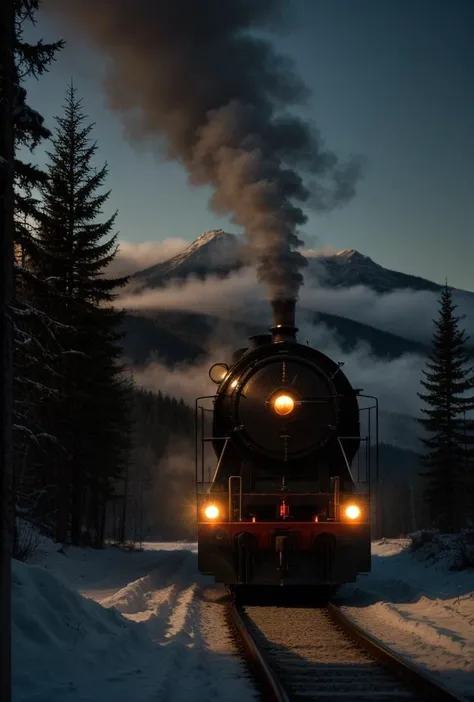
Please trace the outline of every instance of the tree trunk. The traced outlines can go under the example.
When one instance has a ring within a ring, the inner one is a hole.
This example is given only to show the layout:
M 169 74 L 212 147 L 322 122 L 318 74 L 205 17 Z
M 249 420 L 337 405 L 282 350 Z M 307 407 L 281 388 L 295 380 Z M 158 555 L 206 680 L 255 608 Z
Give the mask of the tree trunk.
M 58 461 L 57 479 L 56 522 L 56 540 L 61 543 L 67 543 L 69 531 L 69 514 L 70 492 L 70 484 L 69 480 L 70 472 L 70 460 L 64 457 Z
M 71 516 L 71 543 L 74 545 L 80 545 L 81 541 L 82 511 L 83 501 L 83 478 L 81 474 L 81 469 L 77 461 L 73 460 L 72 463 L 72 483 Z
M 104 548 L 105 540 L 105 529 L 106 507 L 107 503 L 102 498 L 101 505 L 99 531 L 99 548 Z
M 127 461 L 125 472 L 124 488 L 124 492 L 122 510 L 121 530 L 120 535 L 120 542 L 125 543 L 126 533 L 127 506 L 128 492 L 129 465 Z
M 14 146 L 13 118 L 14 94 L 14 0 L 3 0 L 0 4 L 0 205 L 0 338 L 1 350 L 0 457 L 0 660 L 0 699 L 4 702 L 10 702 L 11 698 L 11 558 L 12 536 L 12 462 L 13 450 L 12 427 L 13 383 L 11 302 L 13 297 L 13 168 Z

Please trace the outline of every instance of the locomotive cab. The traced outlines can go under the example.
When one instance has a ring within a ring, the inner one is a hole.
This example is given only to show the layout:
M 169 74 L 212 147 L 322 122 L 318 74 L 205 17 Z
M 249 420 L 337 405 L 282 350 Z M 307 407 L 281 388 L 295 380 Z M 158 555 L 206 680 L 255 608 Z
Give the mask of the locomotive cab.
M 216 364 L 210 369 L 210 377 L 217 385 L 216 395 L 211 398 L 199 398 L 196 404 L 196 477 L 198 509 L 198 566 L 200 571 L 229 586 L 247 585 L 334 586 L 355 580 L 358 573 L 370 571 L 370 436 L 361 436 L 361 410 L 369 416 L 376 407 L 359 408 L 360 392 L 354 390 L 342 370 L 342 366 L 315 349 L 297 343 L 294 319 L 295 302 L 290 299 L 273 302 L 274 323 L 270 334 L 251 338 L 249 346 L 236 352 L 231 366 Z M 205 452 L 210 444 L 215 454 L 214 465 L 210 465 Z

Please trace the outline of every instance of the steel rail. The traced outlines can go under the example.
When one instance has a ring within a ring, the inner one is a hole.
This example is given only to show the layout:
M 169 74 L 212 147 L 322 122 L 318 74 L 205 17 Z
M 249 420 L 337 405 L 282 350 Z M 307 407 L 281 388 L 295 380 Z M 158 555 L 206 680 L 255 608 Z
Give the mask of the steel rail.
M 401 655 L 396 653 L 374 636 L 365 631 L 349 617 L 338 607 L 332 603 L 328 603 L 327 610 L 333 622 L 343 630 L 347 635 L 364 649 L 376 660 L 389 669 L 400 679 L 404 681 L 408 686 L 422 696 L 434 702 L 470 702 L 467 698 L 451 690 L 440 681 L 420 667 L 413 664 Z
M 332 623 L 341 629 L 343 633 L 382 666 L 389 671 L 419 697 L 430 702 L 470 702 L 466 697 L 450 689 L 431 674 L 420 668 L 389 648 L 376 637 L 364 630 L 352 620 L 338 607 L 332 603 L 328 603 L 325 608 Z M 296 696 L 282 685 L 277 674 L 251 632 L 250 618 L 234 601 L 228 605 L 228 619 L 247 661 L 263 689 L 264 699 L 270 702 L 290 702 Z M 317 699 L 317 695 L 311 698 Z
M 264 699 L 270 702 L 292 702 L 290 698 L 267 661 L 265 657 L 261 652 L 249 630 L 247 617 L 235 603 L 231 602 L 228 608 L 228 612 L 229 620 L 242 646 L 245 657 L 251 665 L 255 675 L 260 681 L 265 692 Z

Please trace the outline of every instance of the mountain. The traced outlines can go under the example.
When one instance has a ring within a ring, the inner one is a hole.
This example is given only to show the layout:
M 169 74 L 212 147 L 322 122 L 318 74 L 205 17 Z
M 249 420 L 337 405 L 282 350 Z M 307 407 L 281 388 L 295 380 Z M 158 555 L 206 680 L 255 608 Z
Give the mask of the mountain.
M 124 323 L 126 355 L 135 363 L 143 364 L 151 354 L 156 354 L 169 364 L 194 361 L 204 355 L 217 321 L 209 315 L 192 313 L 156 311 L 152 313 L 129 314 Z M 168 260 L 147 268 L 131 276 L 131 284 L 136 291 L 163 287 L 171 281 L 183 281 L 191 276 L 204 279 L 210 275 L 224 277 L 245 265 L 244 249 L 241 237 L 219 230 L 210 230 L 202 234 L 183 251 Z M 327 287 L 346 288 L 357 285 L 365 286 L 379 293 L 387 293 L 397 289 L 423 290 L 438 293 L 442 286 L 423 278 L 387 269 L 354 249 L 345 249 L 336 253 L 311 257 L 305 275 L 307 280 L 315 280 Z M 342 350 L 347 353 L 360 341 L 370 345 L 375 355 L 393 359 L 407 353 L 426 354 L 426 345 L 345 317 L 301 309 L 298 315 L 315 325 L 322 322 L 335 333 Z M 248 324 L 233 324 L 233 331 L 244 341 L 249 335 L 263 331 L 250 320 Z M 474 301 L 474 293 L 462 292 L 466 296 Z
M 210 316 L 193 313 L 156 311 L 152 313 L 129 314 L 123 327 L 126 333 L 125 346 L 127 356 L 135 363 L 144 363 L 151 353 L 156 354 L 169 364 L 186 361 L 193 361 L 204 354 L 217 321 Z M 163 287 L 173 281 L 184 281 L 191 276 L 203 279 L 209 276 L 225 277 L 246 265 L 242 238 L 218 229 L 204 232 L 182 252 L 165 261 L 149 267 L 131 276 L 131 284 L 136 291 Z M 387 269 L 354 249 L 345 249 L 336 253 L 319 255 L 309 258 L 305 278 L 332 288 L 346 288 L 361 284 L 379 293 L 386 293 L 399 289 L 410 289 L 438 293 L 442 286 L 423 278 Z M 427 353 L 426 345 L 345 317 L 300 309 L 300 315 L 314 324 L 322 322 L 335 333 L 343 352 L 349 352 L 359 342 L 367 342 L 376 356 L 394 358 L 406 353 Z M 244 324 L 234 325 L 234 331 L 243 338 L 262 330 L 250 321 L 248 325 Z M 474 293 L 460 291 L 466 296 L 474 303 Z
M 154 265 L 134 274 L 131 278 L 132 283 L 140 287 L 154 288 L 160 287 L 173 280 L 184 280 L 190 276 L 204 279 L 210 275 L 225 276 L 238 269 L 244 265 L 241 240 L 237 237 L 222 230 L 210 230 L 202 234 L 183 251 L 166 261 Z
M 131 282 L 139 287 L 152 288 L 160 287 L 172 280 L 184 280 L 190 276 L 198 277 L 203 279 L 210 275 L 225 276 L 245 266 L 243 238 L 221 230 L 210 230 L 202 234 L 183 251 L 168 260 L 149 267 L 131 276 Z M 319 281 L 330 287 L 351 287 L 357 285 L 363 285 L 383 294 L 398 289 L 424 290 L 434 292 L 440 291 L 442 286 L 421 277 L 395 271 L 385 268 L 354 249 L 345 249 L 332 254 L 322 254 L 308 258 L 308 266 L 305 272 L 305 277 Z M 463 292 L 474 301 L 474 293 Z
M 325 275 L 324 284 L 330 287 L 351 287 L 357 285 L 363 285 L 370 288 L 379 293 L 384 293 L 399 289 L 425 290 L 437 293 L 442 286 L 423 278 L 387 269 L 373 261 L 370 257 L 364 255 L 353 249 L 345 249 L 336 253 L 317 257 L 316 261 L 324 267 Z M 310 263 L 309 267 L 311 271 L 314 258 Z
M 323 323 L 335 333 L 342 351 L 349 353 L 358 341 L 368 343 L 376 356 L 388 358 L 397 358 L 407 353 L 422 354 L 427 353 L 427 346 L 423 343 L 401 337 L 397 335 L 345 317 L 318 312 L 310 315 L 313 324 Z
M 225 329 L 222 336 L 241 340 L 243 346 L 248 337 L 263 331 L 259 323 L 251 319 L 246 323 L 219 320 L 211 315 L 193 312 L 159 310 L 151 312 L 131 312 L 125 318 L 123 326 L 125 356 L 134 366 L 143 366 L 153 357 L 157 357 L 168 366 L 192 363 L 205 359 L 218 325 Z M 173 281 L 184 281 L 190 277 L 204 279 L 210 276 L 226 277 L 246 265 L 242 238 L 220 230 L 212 230 L 203 233 L 182 252 L 166 261 L 153 265 L 131 276 L 131 286 L 134 291 L 149 290 L 162 287 Z M 306 282 L 313 280 L 326 288 L 348 288 L 359 285 L 367 287 L 380 294 L 402 289 L 439 293 L 442 286 L 426 279 L 385 268 L 355 249 L 345 249 L 335 253 L 310 256 L 305 274 Z M 375 356 L 394 359 L 408 353 L 424 355 L 429 351 L 427 345 L 349 318 L 299 307 L 298 320 L 305 320 L 307 326 L 323 323 L 333 333 L 343 353 L 350 353 L 359 342 L 367 342 Z M 381 465 L 389 477 L 415 473 L 418 469 L 418 459 L 420 427 L 414 417 L 397 413 L 390 407 L 380 407 L 380 439 L 391 445 L 381 446 Z M 463 297 L 474 307 L 474 294 L 466 291 L 456 291 Z M 307 340 L 300 337 L 301 344 Z

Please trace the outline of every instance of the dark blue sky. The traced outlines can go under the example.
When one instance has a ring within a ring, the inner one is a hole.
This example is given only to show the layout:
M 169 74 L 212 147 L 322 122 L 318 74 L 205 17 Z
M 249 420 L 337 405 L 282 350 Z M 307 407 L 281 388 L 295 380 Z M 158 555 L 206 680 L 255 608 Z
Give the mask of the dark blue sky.
M 293 0 L 298 13 L 285 35 L 274 38 L 279 48 L 292 55 L 313 94 L 304 114 L 314 120 L 331 148 L 341 155 L 360 154 L 367 162 L 366 175 L 353 202 L 328 216 L 311 216 L 304 233 L 317 238 L 319 245 L 358 249 L 386 267 L 417 274 L 443 283 L 445 276 L 453 286 L 474 289 L 474 0 Z M 62 27 L 42 15 L 34 33 L 47 39 L 63 36 L 69 43 L 48 76 L 28 85 L 31 105 L 43 113 L 49 124 L 60 109 L 66 85 L 72 75 L 92 121 L 96 122 L 95 137 L 99 143 L 99 158 L 109 162 L 110 211 L 119 208 L 120 238 L 135 242 L 178 237 L 193 240 L 201 231 L 218 226 L 236 232 L 226 219 L 219 219 L 207 209 L 208 189 L 190 189 L 185 174 L 177 164 L 159 162 L 151 151 L 139 150 L 125 142 L 118 117 L 107 109 L 101 82 L 105 61 Z

